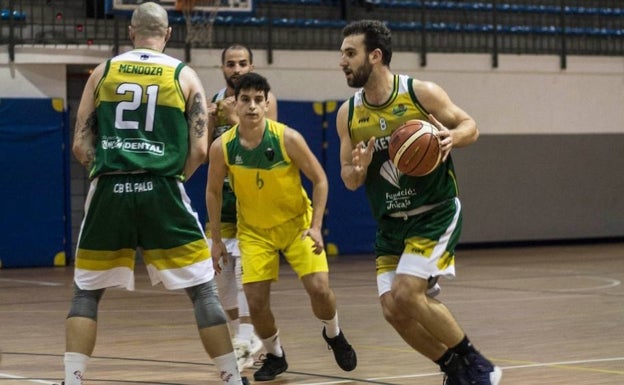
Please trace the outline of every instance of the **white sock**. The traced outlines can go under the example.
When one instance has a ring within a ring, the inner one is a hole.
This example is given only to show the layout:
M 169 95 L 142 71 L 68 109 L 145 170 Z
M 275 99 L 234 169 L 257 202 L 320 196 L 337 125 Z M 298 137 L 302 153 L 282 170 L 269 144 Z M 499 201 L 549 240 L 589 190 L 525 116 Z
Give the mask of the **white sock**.
M 332 319 L 328 320 L 321 320 L 322 322 L 325 326 L 325 332 L 328 338 L 333 338 L 337 336 L 340 332 L 340 329 L 338 323 L 338 316 L 337 311 L 336 313 Z
M 245 341 L 251 341 L 252 336 L 254 333 L 254 328 L 252 324 L 248 323 L 240 323 L 239 328 L 238 338 L 239 338 Z
M 266 339 L 262 340 L 263 345 L 267 352 L 272 354 L 278 357 L 282 357 L 283 355 L 283 351 L 281 345 L 281 343 L 279 337 L 279 330 L 276 334 Z
M 236 356 L 234 352 L 231 352 L 224 355 L 213 358 L 213 360 L 219 371 L 220 377 L 224 385 L 242 385 L 241 375 L 238 369 Z
M 65 385 L 83 385 L 83 380 L 90 357 L 86 355 L 80 353 L 72 352 L 66 352 L 64 356 L 65 373 L 65 377 L 64 381 Z
M 234 336 L 238 335 L 240 326 L 240 319 L 238 318 L 234 320 L 230 320 L 229 325 L 230 325 L 231 333 Z

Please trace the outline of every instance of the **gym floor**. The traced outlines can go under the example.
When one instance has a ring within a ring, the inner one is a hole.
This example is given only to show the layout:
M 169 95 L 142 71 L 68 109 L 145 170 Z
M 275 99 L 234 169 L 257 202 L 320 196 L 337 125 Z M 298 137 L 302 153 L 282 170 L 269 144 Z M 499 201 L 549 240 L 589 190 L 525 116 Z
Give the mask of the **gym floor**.
M 622 385 L 624 381 L 624 243 L 608 243 L 460 249 L 456 260 L 458 274 L 454 280 L 441 280 L 442 292 L 438 298 L 448 306 L 479 350 L 503 369 L 503 385 Z M 312 314 L 306 294 L 290 267 L 282 265 L 281 280 L 273 285 L 272 304 L 289 364 L 289 370 L 270 383 L 312 385 L 331 384 L 440 385 L 443 379 L 436 366 L 409 348 L 383 319 L 377 299 L 373 256 L 341 256 L 330 258 L 330 280 L 337 297 L 341 327 L 357 351 L 359 364 L 353 372 L 343 372 L 336 365 L 321 336 L 322 325 Z M 220 384 L 215 368 L 204 351 L 198 338 L 190 303 L 183 291 L 168 292 L 161 286 L 151 287 L 143 265 L 136 268 L 137 289 L 133 292 L 116 289 L 107 290 L 100 307 L 98 341 L 86 375 L 86 384 L 158 384 L 179 385 Z M 72 268 L 0 269 L 0 385 L 59 384 L 63 376 L 64 322 L 72 292 Z M 245 370 L 244 375 L 253 378 L 253 370 Z

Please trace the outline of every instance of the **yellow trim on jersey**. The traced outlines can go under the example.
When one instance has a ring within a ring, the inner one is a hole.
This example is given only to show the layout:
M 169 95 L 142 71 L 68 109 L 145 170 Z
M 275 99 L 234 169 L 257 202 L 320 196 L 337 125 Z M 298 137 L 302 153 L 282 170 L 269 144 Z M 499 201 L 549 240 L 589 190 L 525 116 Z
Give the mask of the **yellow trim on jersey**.
M 126 52 L 107 61 L 104 73 L 97 86 L 94 94 L 96 108 L 102 102 L 134 102 L 135 93 L 134 88 L 121 88 L 125 84 L 139 84 L 142 88 L 140 103 L 147 103 L 149 95 L 145 90 L 150 86 L 157 86 L 159 94 L 156 99 L 159 105 L 176 108 L 185 111 L 186 107 L 186 101 L 178 79 L 179 73 L 184 65 L 181 61 L 156 51 L 139 49 Z M 110 87 L 101 87 L 105 82 L 119 85 L 114 90 Z M 141 53 L 149 54 L 149 60 L 141 61 Z M 167 82 L 173 83 L 172 87 L 167 87 Z

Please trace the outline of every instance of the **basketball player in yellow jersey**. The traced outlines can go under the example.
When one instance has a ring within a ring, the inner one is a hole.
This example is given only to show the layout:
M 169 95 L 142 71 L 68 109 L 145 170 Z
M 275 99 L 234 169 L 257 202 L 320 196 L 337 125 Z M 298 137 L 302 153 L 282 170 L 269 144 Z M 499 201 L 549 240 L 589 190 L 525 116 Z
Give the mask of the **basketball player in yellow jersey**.
M 333 351 L 336 362 L 345 371 L 353 370 L 357 364 L 356 354 L 339 327 L 335 296 L 329 285 L 328 268 L 321 231 L 328 191 L 327 178 L 320 164 L 301 135 L 293 129 L 267 118 L 269 85 L 265 78 L 255 73 L 248 73 L 239 79 L 235 89 L 236 111 L 240 122 L 215 140 L 210 147 L 207 191 L 206 195 L 212 244 L 212 257 L 215 264 L 222 258 L 227 259 L 228 254 L 220 232 L 223 179 L 229 174 L 231 185 L 237 199 L 237 234 L 241 254 L 243 287 L 248 301 L 252 321 L 267 353 L 262 367 L 253 374 L 256 381 L 270 381 L 288 368 L 274 316 L 270 308 L 271 284 L 279 277 L 279 252 L 281 251 L 300 279 L 310 298 L 313 314 L 324 323 L 322 335 Z M 302 185 L 301 172 L 314 184 L 311 203 Z
M 441 276 L 453 277 L 455 273 L 454 252 L 461 231 L 461 210 L 450 151 L 454 147 L 466 146 L 477 140 L 478 132 L 475 121 L 463 110 L 452 102 L 444 90 L 435 84 L 392 73 L 390 67 L 392 54 L 391 33 L 381 20 L 360 20 L 349 24 L 343 30 L 340 65 L 350 86 L 359 90 L 340 107 L 337 116 L 337 127 L 340 143 L 341 176 L 346 187 L 352 190 L 364 185 L 378 226 L 375 245 L 378 293 L 385 318 L 410 346 L 439 365 L 445 376 L 444 385 L 499 385 L 502 371 L 476 350 L 447 307 L 428 293 L 428 288 Z M 439 130 L 444 162 L 432 173 L 422 177 L 401 175 L 388 157 L 388 141 L 393 131 L 402 123 L 411 119 L 429 119 Z
M 221 272 L 216 277 L 221 302 L 229 317 L 229 324 L 233 337 L 233 343 L 240 370 L 252 367 L 255 361 L 255 356 L 262 348 L 262 343 L 256 335 L 249 314 L 249 309 L 242 285 L 241 278 L 240 253 L 236 236 L 236 198 L 230 187 L 230 182 L 225 178 L 223 194 L 223 204 L 221 214 L 221 228 L 223 240 L 227 247 L 229 256 L 227 263 L 221 262 Z M 252 72 L 254 68 L 252 51 L 248 47 L 235 44 L 223 49 L 221 56 L 221 67 L 226 85 L 213 96 L 209 105 L 208 138 L 208 146 L 219 136 L 239 122 L 235 109 L 235 86 L 241 76 L 247 73 Z M 277 102 L 275 97 L 270 91 L 267 102 L 268 106 L 266 117 L 273 120 L 277 120 Z M 205 227 L 209 233 L 209 216 Z
M 78 110 L 73 146 L 75 157 L 89 169 L 91 182 L 77 248 L 74 273 L 74 294 L 66 322 L 65 385 L 82 385 L 89 359 L 95 347 L 99 303 L 108 287 L 121 287 L 134 290 L 135 251 L 140 248 L 152 285 L 162 282 L 167 289 L 184 289 L 192 303 L 200 338 L 205 349 L 212 359 L 224 385 L 241 385 L 243 380 L 238 369 L 227 325 L 227 318 L 218 298 L 217 288 L 213 278 L 215 273 L 204 232 L 191 205 L 182 182 L 191 176 L 207 155 L 207 109 L 205 92 L 195 71 L 180 61 L 162 52 L 171 34 L 166 10 L 155 2 L 145 2 L 134 10 L 128 32 L 134 48 L 97 66 L 87 81 Z

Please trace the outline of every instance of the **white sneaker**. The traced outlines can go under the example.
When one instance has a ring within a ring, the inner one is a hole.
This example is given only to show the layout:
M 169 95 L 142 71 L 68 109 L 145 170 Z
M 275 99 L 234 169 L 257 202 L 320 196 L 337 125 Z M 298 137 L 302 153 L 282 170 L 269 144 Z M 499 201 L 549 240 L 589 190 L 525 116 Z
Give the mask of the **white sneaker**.
M 438 294 L 439 295 L 441 291 L 441 287 L 438 283 L 439 277 L 437 276 L 433 276 L 428 279 L 428 286 L 425 294 L 431 298 L 435 298 Z
M 490 381 L 492 385 L 499 385 L 500 381 L 502 377 L 502 369 L 495 365 L 491 373 L 490 374 Z
M 254 332 L 249 342 L 250 346 L 251 355 L 253 356 L 255 355 L 262 350 L 263 346 L 262 342 L 259 338 Z
M 237 363 L 239 371 L 242 372 L 245 368 L 249 368 L 253 366 L 254 362 L 251 351 L 251 346 L 249 342 L 235 338 L 234 337 L 233 344 L 234 352 L 237 359 Z
M 430 298 L 434 298 L 440 294 L 441 290 L 441 288 L 439 284 L 437 282 L 436 284 L 426 290 L 426 295 L 430 297 Z

